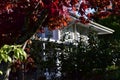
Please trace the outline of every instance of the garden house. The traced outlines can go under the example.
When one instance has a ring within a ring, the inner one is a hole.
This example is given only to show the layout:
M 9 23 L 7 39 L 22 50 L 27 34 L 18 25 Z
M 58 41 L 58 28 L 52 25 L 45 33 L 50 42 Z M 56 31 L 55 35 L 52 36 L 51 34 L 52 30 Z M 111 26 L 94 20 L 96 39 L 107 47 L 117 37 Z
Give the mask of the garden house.
M 51 41 L 60 41 L 69 42 L 73 42 L 77 40 L 78 42 L 81 37 L 84 41 L 85 41 L 89 39 L 88 36 L 89 32 L 92 31 L 99 35 L 111 34 L 115 31 L 114 30 L 99 24 L 95 22 L 91 21 L 87 24 L 79 23 L 81 22 L 76 22 L 76 19 L 75 18 L 71 18 L 73 19 L 68 26 L 61 29 L 51 31 L 47 29 L 49 28 L 44 28 L 45 33 L 42 33 L 37 36 L 41 38 L 39 39 L 47 40 L 49 37 Z

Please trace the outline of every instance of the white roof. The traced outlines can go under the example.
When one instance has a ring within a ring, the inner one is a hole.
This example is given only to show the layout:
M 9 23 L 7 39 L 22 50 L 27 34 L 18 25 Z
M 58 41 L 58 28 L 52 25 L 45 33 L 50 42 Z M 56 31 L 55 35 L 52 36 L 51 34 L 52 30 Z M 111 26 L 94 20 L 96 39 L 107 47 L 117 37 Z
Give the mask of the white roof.
M 91 21 L 87 24 L 85 24 L 78 22 L 76 24 L 76 21 L 79 17 L 73 14 L 71 14 L 71 18 L 74 19 L 70 22 L 69 26 L 73 25 L 77 25 L 75 26 L 79 27 L 80 30 L 79 30 L 82 34 L 86 34 L 84 33 L 88 32 L 89 29 L 91 29 L 96 32 L 97 32 L 98 35 L 109 34 L 113 34 L 111 33 L 116 32 L 114 30 L 99 24 L 95 22 Z
M 104 34 L 111 34 L 115 31 L 114 30 L 104 26 L 99 24 L 92 21 L 90 21 L 89 25 L 91 25 L 93 27 L 91 28 L 98 32 L 99 35 Z

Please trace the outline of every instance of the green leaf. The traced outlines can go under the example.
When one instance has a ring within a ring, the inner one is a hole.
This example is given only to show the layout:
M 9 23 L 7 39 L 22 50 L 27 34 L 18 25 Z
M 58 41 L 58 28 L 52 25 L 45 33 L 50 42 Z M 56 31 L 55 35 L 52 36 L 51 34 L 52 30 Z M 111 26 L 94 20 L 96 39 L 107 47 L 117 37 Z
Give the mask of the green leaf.
M 1 54 L 0 52 L 0 64 L 2 60 Z
M 4 72 L 0 71 L 0 75 L 3 75 L 3 73 Z
M 12 58 L 9 56 L 8 57 L 8 61 L 11 62 L 12 62 Z
M 6 49 L 10 46 L 9 45 L 5 45 L 1 48 Z
M 6 62 L 7 62 L 7 59 L 5 54 L 1 54 L 2 59 Z
M 17 60 L 20 56 L 19 54 L 20 54 L 18 50 L 19 49 L 14 49 L 14 56 Z
M 23 56 L 20 56 L 19 59 L 22 60 L 24 59 Z
M 25 51 L 21 49 L 21 52 L 25 60 L 26 58 L 27 60 L 27 55 Z
M 8 56 L 6 54 L 4 60 L 6 62 L 8 62 Z

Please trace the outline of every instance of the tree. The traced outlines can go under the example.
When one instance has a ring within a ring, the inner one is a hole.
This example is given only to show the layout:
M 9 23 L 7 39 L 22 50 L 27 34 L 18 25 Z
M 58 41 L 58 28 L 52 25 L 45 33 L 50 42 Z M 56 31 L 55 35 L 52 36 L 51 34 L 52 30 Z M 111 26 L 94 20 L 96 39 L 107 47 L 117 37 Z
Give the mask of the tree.
M 59 29 L 63 27 L 67 26 L 70 20 L 71 12 L 76 15 L 76 11 L 79 15 L 79 21 L 83 23 L 88 23 L 90 19 L 91 20 L 95 20 L 93 19 L 97 17 L 101 18 L 105 18 L 112 14 L 116 14 L 119 15 L 120 11 L 120 1 L 118 0 L 102 0 L 104 1 L 98 0 L 4 0 L 0 0 L 0 39 L 0 45 L 17 43 L 19 44 L 23 43 L 28 39 L 36 32 L 44 32 L 42 28 L 47 27 L 51 30 L 55 29 Z

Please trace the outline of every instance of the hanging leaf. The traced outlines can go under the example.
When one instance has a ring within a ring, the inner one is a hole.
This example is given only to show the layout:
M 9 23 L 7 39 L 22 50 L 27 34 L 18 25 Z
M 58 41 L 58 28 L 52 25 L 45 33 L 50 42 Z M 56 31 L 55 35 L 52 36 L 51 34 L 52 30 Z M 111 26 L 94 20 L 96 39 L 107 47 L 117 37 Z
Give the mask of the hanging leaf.
M 7 62 L 8 60 L 8 58 L 6 54 L 2 53 L 1 56 L 4 62 Z
M 14 57 L 17 59 L 19 59 L 20 55 L 20 53 L 17 48 L 16 50 L 15 48 L 14 53 Z
M 12 62 L 12 59 L 9 55 L 7 58 L 10 63 Z
M 4 72 L 0 71 L 0 75 L 4 74 L 2 73 Z

